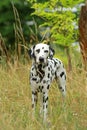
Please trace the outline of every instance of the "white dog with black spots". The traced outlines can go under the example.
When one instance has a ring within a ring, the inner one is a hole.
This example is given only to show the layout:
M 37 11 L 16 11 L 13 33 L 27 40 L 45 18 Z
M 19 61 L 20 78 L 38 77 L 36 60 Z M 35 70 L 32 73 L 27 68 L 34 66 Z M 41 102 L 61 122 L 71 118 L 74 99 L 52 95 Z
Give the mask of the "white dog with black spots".
M 35 45 L 29 50 L 29 54 L 32 59 L 33 59 L 33 61 L 30 73 L 30 81 L 32 93 L 32 107 L 35 112 L 35 107 L 37 102 L 38 94 L 38 92 L 41 92 L 42 98 L 42 102 L 41 111 L 40 109 L 41 113 L 43 109 L 44 117 L 44 121 L 46 121 L 47 116 L 48 100 L 48 94 L 51 84 L 53 80 L 53 79 L 57 79 L 56 80 L 58 83 L 59 88 L 62 93 L 63 97 L 67 96 L 66 95 L 66 72 L 63 64 L 59 59 L 53 58 L 54 52 L 54 50 L 50 47 L 51 46 L 46 44 L 40 43 Z

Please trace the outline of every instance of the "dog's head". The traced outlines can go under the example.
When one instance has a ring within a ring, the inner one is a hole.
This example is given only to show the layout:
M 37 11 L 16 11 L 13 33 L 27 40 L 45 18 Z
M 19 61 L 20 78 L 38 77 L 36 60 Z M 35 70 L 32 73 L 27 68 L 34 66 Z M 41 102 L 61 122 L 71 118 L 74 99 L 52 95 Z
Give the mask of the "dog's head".
M 46 44 L 40 43 L 38 44 L 33 46 L 29 51 L 29 53 L 30 57 L 34 59 L 37 64 L 46 64 L 47 62 L 47 58 L 49 58 L 47 57 L 52 58 L 54 54 L 54 50 L 48 45 Z

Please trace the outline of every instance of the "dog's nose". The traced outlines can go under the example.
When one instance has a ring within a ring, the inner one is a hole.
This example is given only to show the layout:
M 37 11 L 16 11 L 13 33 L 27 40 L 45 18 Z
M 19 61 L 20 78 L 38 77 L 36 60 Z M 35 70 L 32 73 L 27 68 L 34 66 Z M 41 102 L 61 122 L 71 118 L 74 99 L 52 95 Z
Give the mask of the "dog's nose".
M 44 62 L 44 58 L 42 57 L 40 57 L 39 60 L 41 63 Z

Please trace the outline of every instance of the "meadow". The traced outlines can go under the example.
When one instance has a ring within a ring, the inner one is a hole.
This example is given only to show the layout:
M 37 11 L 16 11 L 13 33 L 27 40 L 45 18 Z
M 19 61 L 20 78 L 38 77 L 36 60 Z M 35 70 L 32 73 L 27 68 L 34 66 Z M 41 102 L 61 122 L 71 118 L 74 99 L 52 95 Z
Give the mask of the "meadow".
M 87 84 L 86 73 L 83 68 L 78 68 L 74 65 L 71 72 L 67 72 L 67 95 L 65 100 L 65 104 L 63 106 L 62 98 L 61 94 L 55 81 L 53 83 L 49 92 L 49 99 L 48 118 L 49 122 L 48 125 L 44 125 L 42 120 L 39 114 L 39 104 L 37 105 L 36 114 L 35 118 L 32 118 L 31 96 L 31 89 L 29 83 L 29 78 L 30 64 L 22 65 L 24 64 L 20 64 L 17 66 L 12 66 L 12 69 L 2 68 L 4 67 L 0 66 L 0 130 L 87 130 Z

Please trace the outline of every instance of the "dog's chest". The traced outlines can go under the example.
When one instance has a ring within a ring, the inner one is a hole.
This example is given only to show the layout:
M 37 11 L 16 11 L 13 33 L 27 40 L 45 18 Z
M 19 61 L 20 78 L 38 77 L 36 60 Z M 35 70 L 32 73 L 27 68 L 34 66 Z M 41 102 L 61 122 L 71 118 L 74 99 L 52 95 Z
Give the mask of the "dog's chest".
M 55 77 L 56 71 L 56 67 L 54 63 L 55 62 L 50 60 L 48 63 L 49 64 L 45 66 L 41 66 L 35 67 L 35 65 L 32 66 L 31 71 L 30 79 L 31 83 L 33 82 L 35 84 L 39 84 L 39 83 L 43 84 L 47 84 L 51 83 L 51 82 Z

